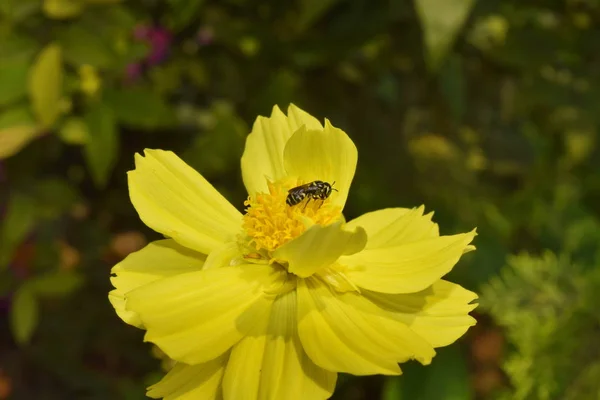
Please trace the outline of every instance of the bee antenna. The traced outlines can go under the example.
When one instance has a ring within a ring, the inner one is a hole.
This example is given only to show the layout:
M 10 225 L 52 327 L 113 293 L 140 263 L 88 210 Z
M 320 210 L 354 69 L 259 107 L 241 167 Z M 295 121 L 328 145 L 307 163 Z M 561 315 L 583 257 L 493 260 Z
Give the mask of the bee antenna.
M 336 182 L 334 180 L 332 184 L 331 183 L 331 188 L 332 190 L 340 192 L 338 190 L 333 187 L 334 186 Z

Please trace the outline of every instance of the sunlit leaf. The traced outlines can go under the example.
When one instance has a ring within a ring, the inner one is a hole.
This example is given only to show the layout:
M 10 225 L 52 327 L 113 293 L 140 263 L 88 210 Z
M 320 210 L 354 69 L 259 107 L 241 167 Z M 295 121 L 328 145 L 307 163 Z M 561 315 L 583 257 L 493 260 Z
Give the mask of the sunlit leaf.
M 475 0 L 415 0 L 415 6 L 421 23 L 426 51 L 426 59 L 429 69 L 433 71 L 437 70 L 441 65 L 453 45 L 457 35 L 461 29 L 468 16 L 470 11 L 475 3 Z
M 89 137 L 89 133 L 88 126 L 82 118 L 75 117 L 71 117 L 66 119 L 62 125 L 59 130 L 59 136 L 66 144 L 80 145 L 84 144 L 88 141 Z
M 85 155 L 87 164 L 93 180 L 98 187 L 102 187 L 106 185 L 109 176 L 116 161 L 119 147 L 118 132 L 114 115 L 111 109 L 103 104 L 96 104 L 86 116 L 85 119 L 90 135 L 85 147 Z
M 47 128 L 52 126 L 59 116 L 61 112 L 60 101 L 62 97 L 63 71 L 61 49 L 57 44 L 50 44 L 40 53 L 30 70 L 28 90 L 32 103 L 34 114 L 42 125 Z
M 28 284 L 34 293 L 41 296 L 65 296 L 80 288 L 83 283 L 83 279 L 81 275 L 70 272 L 55 272 L 49 274 L 38 276 L 29 281 Z
M 14 250 L 32 229 L 36 220 L 36 202 L 33 198 L 14 191 L 9 200 L 6 212 L 3 219 L 0 234 L 0 268 L 5 267 L 10 261 Z
M 81 13 L 83 9 L 83 5 L 81 0 L 44 0 L 43 9 L 46 15 L 51 18 L 58 19 L 65 19 L 75 17 Z
M 11 156 L 17 153 L 30 142 L 39 134 L 39 127 L 32 125 L 19 125 L 8 128 L 0 129 L 0 160 Z
M 27 285 L 22 285 L 16 292 L 13 297 L 10 313 L 10 325 L 13 336 L 15 340 L 18 344 L 25 344 L 29 342 L 38 323 L 39 317 L 38 302 L 32 291 Z

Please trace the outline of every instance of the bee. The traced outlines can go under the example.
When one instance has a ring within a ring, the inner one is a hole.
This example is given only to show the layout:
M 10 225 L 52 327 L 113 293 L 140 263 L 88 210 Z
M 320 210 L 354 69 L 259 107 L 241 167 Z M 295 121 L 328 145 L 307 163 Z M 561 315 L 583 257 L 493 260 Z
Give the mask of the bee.
M 304 199 L 308 198 L 308 199 L 304 207 L 312 200 L 325 200 L 331 195 L 332 191 L 339 191 L 333 187 L 335 181 L 331 184 L 323 181 L 317 180 L 288 190 L 288 195 L 286 199 L 286 204 L 289 206 L 293 206 L 301 203 Z

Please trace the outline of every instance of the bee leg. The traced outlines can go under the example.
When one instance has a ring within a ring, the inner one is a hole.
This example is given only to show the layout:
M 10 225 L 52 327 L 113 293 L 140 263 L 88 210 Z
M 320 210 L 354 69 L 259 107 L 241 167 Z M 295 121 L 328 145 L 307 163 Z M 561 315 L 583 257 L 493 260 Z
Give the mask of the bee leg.
M 306 208 L 306 207 L 312 198 L 311 197 L 307 197 L 307 200 L 304 206 L 302 211 L 304 212 Z

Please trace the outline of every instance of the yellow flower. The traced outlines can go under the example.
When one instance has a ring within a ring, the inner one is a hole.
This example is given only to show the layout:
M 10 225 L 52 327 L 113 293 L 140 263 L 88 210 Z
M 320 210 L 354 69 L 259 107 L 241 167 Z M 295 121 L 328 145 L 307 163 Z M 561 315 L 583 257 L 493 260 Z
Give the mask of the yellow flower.
M 475 294 L 440 278 L 453 268 L 463 253 L 470 250 L 475 231 L 444 237 L 422 208 L 393 208 L 370 212 L 346 224 L 342 214 L 357 164 L 357 149 L 346 134 L 325 121 L 325 125 L 292 104 L 286 115 L 276 106 L 270 118 L 258 117 L 248 138 L 241 163 L 243 180 L 249 194 L 244 216 L 227 201 L 205 179 L 170 151 L 146 150 L 144 156 L 136 155 L 136 168 L 128 174 L 131 201 L 146 225 L 169 238 L 151 243 L 112 268 L 114 290 L 108 295 L 118 315 L 126 322 L 146 330 L 145 340 L 155 344 L 177 363 L 160 382 L 149 388 L 149 397 L 172 399 L 327 399 L 333 392 L 338 371 L 358 375 L 381 374 L 400 375 L 399 363 L 415 358 L 424 365 L 430 363 L 437 347 L 450 345 L 476 322 L 468 314 L 474 307 Z M 318 180 L 334 184 L 335 189 L 327 199 L 309 199 L 291 207 L 285 202 L 290 188 Z

